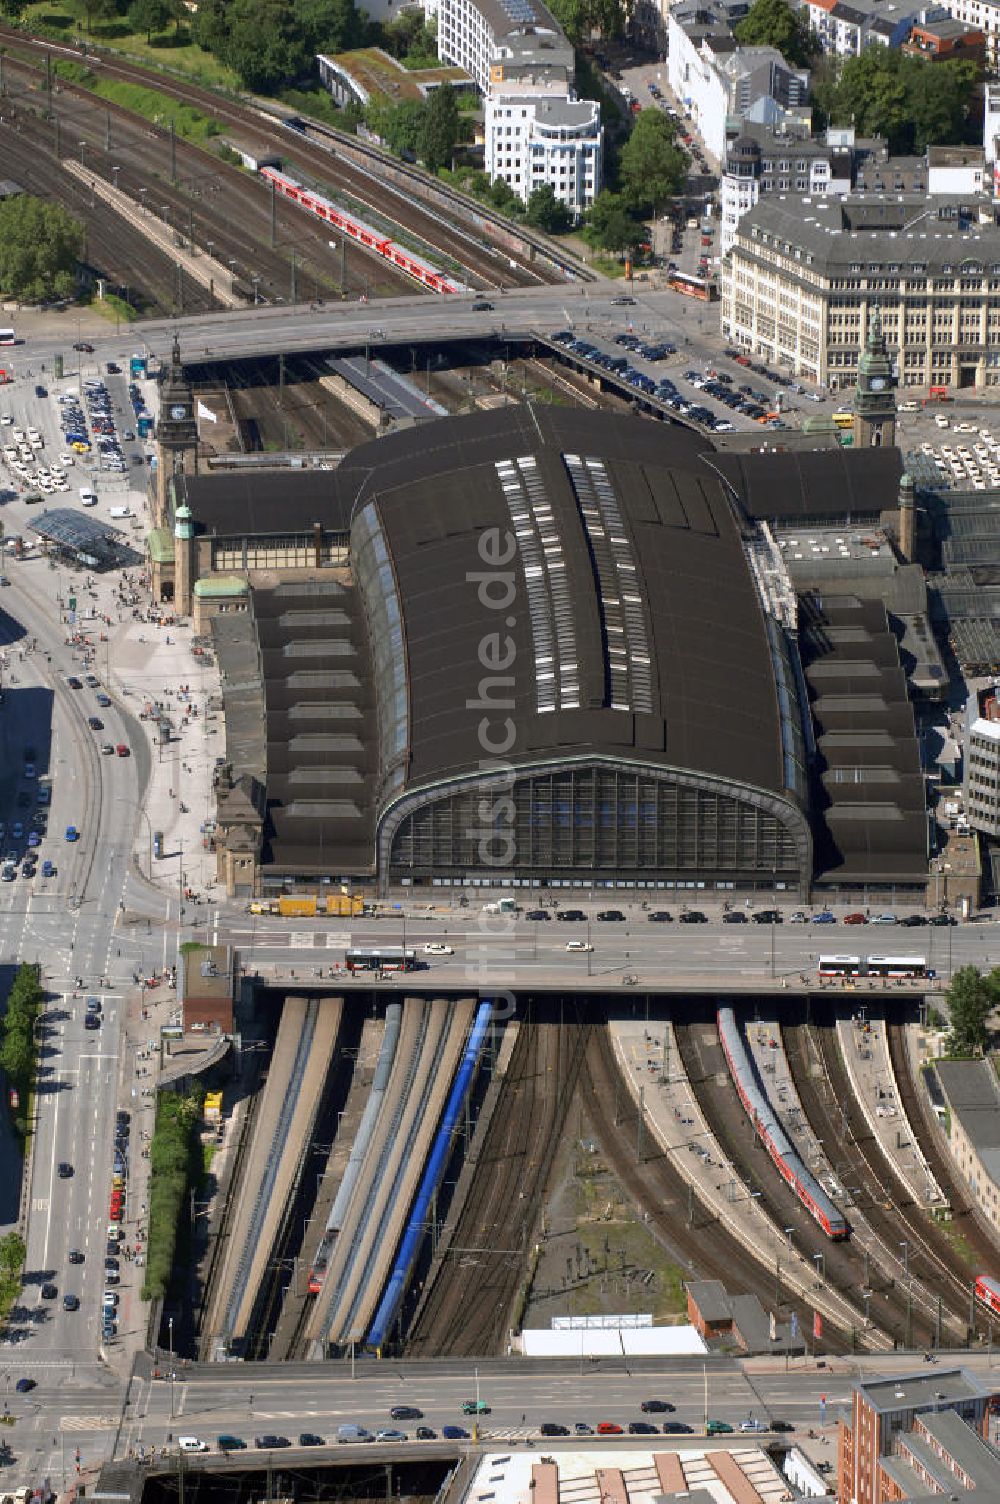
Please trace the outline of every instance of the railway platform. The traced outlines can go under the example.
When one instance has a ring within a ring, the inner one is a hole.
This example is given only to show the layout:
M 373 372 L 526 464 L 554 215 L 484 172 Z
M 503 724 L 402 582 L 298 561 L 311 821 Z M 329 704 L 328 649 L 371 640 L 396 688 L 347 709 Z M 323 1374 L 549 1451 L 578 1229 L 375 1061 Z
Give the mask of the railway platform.
M 754 1259 L 774 1266 L 778 1283 L 839 1329 L 849 1331 L 857 1322 L 857 1313 L 837 1293 L 817 1278 L 815 1264 L 789 1248 L 782 1229 L 759 1210 L 757 1199 L 749 1194 L 735 1166 L 727 1163 L 718 1142 L 703 1115 L 684 1072 L 670 1020 L 643 1024 L 642 1020 L 621 1019 L 608 1024 L 614 1050 L 625 1084 L 639 1105 L 643 1125 L 662 1148 L 689 1189 L 689 1222 L 694 1222 L 696 1198 Z
M 917 1135 L 905 1114 L 889 1051 L 884 1005 L 872 999 L 868 1004 L 843 1013 L 837 1020 L 837 1039 L 855 1099 L 881 1151 L 917 1204 L 931 1209 L 947 1207 L 948 1201 L 922 1152 Z

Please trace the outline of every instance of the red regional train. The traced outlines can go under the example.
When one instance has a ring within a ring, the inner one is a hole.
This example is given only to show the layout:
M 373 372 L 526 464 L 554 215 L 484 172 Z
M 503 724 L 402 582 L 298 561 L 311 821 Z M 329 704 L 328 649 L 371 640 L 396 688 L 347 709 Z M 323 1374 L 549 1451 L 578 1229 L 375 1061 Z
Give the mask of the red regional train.
M 987 1276 L 978 1276 L 975 1282 L 975 1296 L 994 1313 L 1000 1316 L 1000 1281 Z
M 276 191 L 336 228 L 361 245 L 383 257 L 427 288 L 438 293 L 460 293 L 467 290 L 459 281 L 434 266 L 413 252 L 395 242 L 384 233 L 347 212 L 322 195 L 304 186 L 284 172 L 265 166 L 260 169 L 260 175 L 275 186 Z

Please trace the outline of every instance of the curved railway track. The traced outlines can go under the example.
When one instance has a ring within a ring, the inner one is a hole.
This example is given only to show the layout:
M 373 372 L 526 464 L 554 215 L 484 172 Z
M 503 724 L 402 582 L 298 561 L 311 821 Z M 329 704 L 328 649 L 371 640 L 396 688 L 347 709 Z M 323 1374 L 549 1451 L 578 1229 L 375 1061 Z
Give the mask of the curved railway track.
M 777 1228 L 793 1229 L 796 1244 L 805 1256 L 815 1258 L 827 1284 L 858 1313 L 857 1333 L 864 1333 L 866 1316 L 859 1292 L 864 1287 L 865 1265 L 863 1254 L 850 1243 L 828 1239 L 775 1169 L 759 1140 L 754 1138 L 755 1152 L 749 1178 L 762 1210 Z M 692 1088 L 703 1114 L 731 1166 L 747 1165 L 745 1114 L 732 1084 L 713 1020 L 710 1032 L 707 1020 L 694 1024 L 675 1025 L 678 1048 Z M 898 1292 L 890 1289 L 885 1294 L 893 1306 L 886 1320 L 872 1320 L 872 1329 L 897 1342 L 902 1340 L 906 1324 L 906 1300 L 900 1305 Z
M 865 1267 L 874 1320 L 880 1325 L 892 1327 L 891 1305 L 898 1304 L 900 1288 L 909 1281 L 913 1295 L 903 1297 L 906 1311 L 903 1340 L 910 1347 L 915 1339 L 923 1346 L 935 1341 L 937 1301 L 942 1301 L 942 1337 L 946 1315 L 952 1318 L 951 1336 L 955 1340 L 964 1335 L 960 1286 L 949 1265 L 931 1245 L 911 1197 L 883 1156 L 858 1107 L 831 1028 L 781 1022 L 790 1072 L 807 1121 L 821 1141 L 839 1180 L 855 1189 L 855 1202 L 873 1237 Z
M 41 41 L 15 29 L 0 27 L 0 35 L 11 48 L 43 58 L 46 54 L 81 62 L 105 75 L 159 90 L 232 128 L 251 146 L 279 149 L 291 158 L 291 165 L 316 178 L 318 187 L 348 194 L 386 219 L 386 209 L 372 201 L 373 170 L 354 164 L 328 146 L 320 145 L 277 124 L 271 125 L 264 111 L 171 75 L 159 73 L 102 53 L 89 52 L 85 59 L 70 45 Z M 538 269 L 487 244 L 476 248 L 468 230 L 455 225 L 449 238 L 442 213 L 431 211 L 388 184 L 385 190 L 395 192 L 405 211 L 405 221 L 399 220 L 404 237 L 407 231 L 444 255 L 455 255 L 455 239 L 462 238 L 461 260 L 466 272 L 480 279 L 485 287 L 498 287 L 500 279 L 498 261 L 502 264 L 504 282 L 515 285 L 564 280 L 555 268 Z M 383 165 L 384 160 L 373 154 L 373 167 Z M 261 184 L 260 201 L 270 204 Z M 61 81 L 71 92 L 86 92 Z M 415 284 L 407 278 L 407 286 L 412 290 Z M 101 99 L 102 107 L 114 109 Z M 166 141 L 167 132 L 157 132 Z
M 296 300 L 344 295 L 377 297 L 415 291 L 414 281 L 348 242 L 344 251 L 331 251 L 328 231 L 290 204 L 275 203 L 275 246 L 271 245 L 271 204 L 263 182 L 179 136 L 171 145 L 169 132 L 67 80 L 57 79 L 52 102 L 58 125 L 45 119 L 46 95 L 38 86 L 39 69 L 23 59 L 7 58 L 7 91 L 23 131 L 31 129 L 36 147 L 48 157 L 57 173 L 51 184 L 60 199 L 66 201 L 66 181 L 72 181 L 56 157 L 80 152 L 84 167 L 122 191 L 173 230 L 183 244 L 209 251 L 220 263 L 230 263 L 233 280 L 248 298 L 256 294 L 269 303 L 291 302 L 294 277 Z M 133 236 L 150 253 L 166 258 L 98 197 L 94 213 Z M 208 291 L 185 276 L 185 311 L 212 306 Z M 171 182 L 171 148 L 176 164 L 176 182 Z M 82 184 L 78 192 L 90 201 Z M 114 143 L 108 151 L 109 129 Z
M 580 1097 L 594 1133 L 621 1184 L 643 1213 L 647 1228 L 672 1259 L 694 1277 L 719 1279 L 734 1293 L 754 1293 L 767 1310 L 775 1307 L 775 1272 L 770 1264 L 752 1257 L 700 1204 L 692 1222 L 688 1223 L 689 1187 L 661 1150 L 637 1163 L 636 1153 L 638 1110 L 618 1068 L 605 1025 L 594 1025 L 580 1077 Z M 811 1329 L 812 1307 L 790 1298 L 786 1287 L 781 1290 L 783 1314 L 795 1310 L 803 1333 Z M 830 1352 L 847 1351 L 850 1339 L 828 1322 L 825 1326 L 824 1344 Z M 745 1153 L 746 1137 L 744 1132 L 741 1153 Z M 675 1022 L 678 1044 L 681 1029 Z
M 406 1344 L 408 1356 L 482 1356 L 502 1350 L 517 1285 L 525 1269 L 528 1243 L 579 1071 L 586 1028 L 579 1020 L 566 1026 L 551 1016 L 543 1017 L 544 1005 L 532 1004 L 519 1031 L 501 1093 L 476 1165 L 477 1169 L 454 1227 L 451 1245 Z M 469 1297 L 474 1283 L 475 1299 Z
M 913 1081 L 904 1036 L 905 1024 L 887 1024 L 887 1040 L 902 1112 L 919 1142 L 920 1150 L 951 1207 L 952 1217 L 949 1227 L 956 1236 L 954 1245 L 949 1238 L 949 1247 L 963 1246 L 969 1250 L 973 1262 L 964 1262 L 959 1253 L 955 1253 L 954 1262 L 963 1263 L 966 1271 L 966 1295 L 978 1273 L 995 1273 L 1000 1259 L 996 1243 L 978 1217 L 952 1161 L 937 1141 L 925 1097 Z M 987 1313 L 977 1304 L 973 1309 L 982 1336 L 993 1329 Z M 942 1228 L 940 1237 L 948 1238 Z

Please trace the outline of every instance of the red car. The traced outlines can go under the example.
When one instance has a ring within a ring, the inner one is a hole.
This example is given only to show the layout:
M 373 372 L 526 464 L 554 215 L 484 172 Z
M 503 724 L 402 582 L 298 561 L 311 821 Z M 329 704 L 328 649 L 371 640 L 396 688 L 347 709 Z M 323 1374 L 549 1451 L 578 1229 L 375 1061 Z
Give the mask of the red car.
M 849 925 L 865 925 L 868 921 L 866 915 L 861 912 L 854 912 L 844 916 L 843 923 Z
M 122 743 L 117 745 L 115 750 L 118 757 L 124 758 L 130 756 L 130 749 L 127 744 Z
M 596 1430 L 598 1435 L 619 1435 L 624 1434 L 622 1426 L 616 1423 L 608 1421 L 603 1421 L 598 1423 Z

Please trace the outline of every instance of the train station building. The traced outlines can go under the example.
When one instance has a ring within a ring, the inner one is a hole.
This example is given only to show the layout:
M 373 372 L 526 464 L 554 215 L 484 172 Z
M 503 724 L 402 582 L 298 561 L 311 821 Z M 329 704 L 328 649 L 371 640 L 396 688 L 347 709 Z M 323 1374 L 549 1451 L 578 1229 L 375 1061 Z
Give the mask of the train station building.
M 844 895 L 923 893 L 927 869 L 922 780 L 899 645 L 884 605 L 841 581 L 821 598 L 797 593 L 774 529 L 820 524 L 892 529 L 900 506 L 900 455 L 892 448 L 720 454 L 704 435 L 636 418 L 521 406 L 435 422 L 377 439 L 350 452 L 337 471 L 206 474 L 175 468 L 161 528 L 173 533 L 173 561 L 162 565 L 178 610 L 216 640 L 224 677 L 228 761 L 222 793 L 249 778 L 262 788 L 260 826 L 234 823 L 240 860 L 219 865 L 233 893 L 252 897 L 287 879 L 350 879 L 366 885 L 622 886 L 673 891 L 768 892 L 804 901 L 818 882 Z

